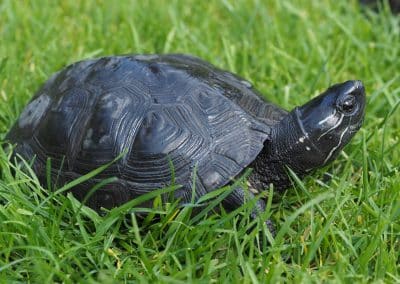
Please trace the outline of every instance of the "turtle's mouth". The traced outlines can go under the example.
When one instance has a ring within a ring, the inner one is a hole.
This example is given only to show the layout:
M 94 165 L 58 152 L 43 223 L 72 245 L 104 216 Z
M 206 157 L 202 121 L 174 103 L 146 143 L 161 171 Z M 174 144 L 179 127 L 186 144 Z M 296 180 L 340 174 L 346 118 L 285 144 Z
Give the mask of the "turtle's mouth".
M 365 119 L 361 119 L 358 123 L 353 125 L 349 126 L 349 133 L 354 133 L 358 131 L 361 127 L 363 123 L 363 120 Z

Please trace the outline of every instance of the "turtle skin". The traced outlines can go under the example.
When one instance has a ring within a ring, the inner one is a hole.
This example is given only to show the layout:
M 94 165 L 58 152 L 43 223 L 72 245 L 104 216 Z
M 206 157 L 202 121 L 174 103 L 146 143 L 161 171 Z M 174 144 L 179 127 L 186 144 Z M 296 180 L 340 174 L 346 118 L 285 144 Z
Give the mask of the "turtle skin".
M 105 178 L 116 177 L 113 181 L 95 192 L 87 202 L 89 206 L 95 209 L 115 207 L 143 194 L 169 185 L 173 182 L 182 186 L 173 193 L 184 202 L 191 201 L 193 184 L 196 198 L 229 183 L 243 171 L 257 156 L 270 136 L 271 127 L 286 115 L 286 111 L 263 99 L 250 83 L 231 73 L 221 70 L 202 60 L 192 56 L 177 54 L 163 55 L 139 55 L 113 56 L 81 61 L 69 66 L 52 76 L 34 96 L 5 139 L 15 144 L 15 152 L 28 161 L 34 157 L 33 168 L 42 182 L 46 184 L 46 160 L 51 158 L 51 180 L 57 185 L 62 185 L 120 157 L 102 172 L 93 178 L 72 188 L 72 193 L 82 201 L 93 186 Z

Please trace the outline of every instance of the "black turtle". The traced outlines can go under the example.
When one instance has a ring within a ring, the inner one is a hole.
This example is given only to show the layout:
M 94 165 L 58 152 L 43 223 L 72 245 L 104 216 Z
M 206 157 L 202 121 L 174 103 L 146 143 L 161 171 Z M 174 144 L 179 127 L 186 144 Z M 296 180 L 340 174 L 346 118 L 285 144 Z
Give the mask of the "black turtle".
M 116 180 L 96 191 L 87 204 L 95 209 L 115 207 L 143 194 L 170 184 L 173 170 L 175 183 L 183 186 L 175 192 L 175 197 L 187 202 L 191 200 L 193 183 L 195 187 L 195 198 L 228 184 L 248 167 L 254 168 L 248 180 L 251 192 L 255 194 L 269 187 L 271 183 L 279 190 L 291 186 L 285 167 L 290 167 L 297 175 L 302 176 L 331 162 L 359 129 L 363 121 L 365 100 L 364 87 L 360 81 L 349 81 L 335 85 L 309 102 L 288 112 L 263 99 L 250 83 L 239 77 L 192 56 L 171 54 L 161 55 L 114 56 L 76 62 L 52 76 L 36 94 L 24 110 L 7 136 L 7 140 L 16 145 L 14 151 L 27 160 L 34 158 L 33 169 L 41 180 L 45 181 L 46 159 L 51 158 L 53 182 L 65 183 L 113 160 L 122 153 L 122 157 L 97 176 L 73 189 L 74 195 L 82 201 L 89 189 L 106 177 L 116 176 Z M 237 188 L 223 201 L 226 208 L 236 208 L 244 203 L 245 189 Z M 260 200 L 257 204 L 260 209 L 264 208 L 264 201 Z

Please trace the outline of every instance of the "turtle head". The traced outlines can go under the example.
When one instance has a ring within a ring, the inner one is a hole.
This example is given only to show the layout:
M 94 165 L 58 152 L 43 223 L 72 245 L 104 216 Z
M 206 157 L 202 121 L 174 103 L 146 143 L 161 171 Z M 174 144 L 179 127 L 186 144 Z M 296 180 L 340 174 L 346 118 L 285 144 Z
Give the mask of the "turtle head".
M 264 142 L 264 148 L 252 165 L 254 172 L 249 179 L 250 185 L 258 190 L 268 187 L 272 183 L 279 191 L 292 185 L 285 169 L 288 167 L 300 176 L 304 176 L 313 170 L 326 165 L 337 157 L 341 150 L 361 127 L 364 118 L 365 98 L 365 91 L 361 81 L 349 81 L 334 85 L 318 96 L 302 106 L 295 108 L 272 128 L 271 139 Z
M 362 124 L 364 116 L 365 100 L 365 90 L 361 81 L 346 81 L 346 82 L 334 85 L 329 88 L 323 93 L 302 106 L 294 109 L 291 113 L 301 131 L 300 137 L 298 137 L 298 144 L 304 146 L 305 151 L 298 153 L 299 159 L 304 167 L 308 170 L 323 166 L 334 160 L 343 148 L 360 128 Z

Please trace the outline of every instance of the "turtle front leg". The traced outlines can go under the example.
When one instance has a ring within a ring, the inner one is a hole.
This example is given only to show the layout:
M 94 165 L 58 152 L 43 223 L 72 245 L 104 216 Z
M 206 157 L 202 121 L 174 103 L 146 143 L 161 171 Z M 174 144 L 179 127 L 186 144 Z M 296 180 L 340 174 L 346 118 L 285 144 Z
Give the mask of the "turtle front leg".
M 242 187 L 238 187 L 233 190 L 231 194 L 226 197 L 223 202 L 223 206 L 228 210 L 232 210 L 236 209 L 244 204 L 250 200 L 255 198 L 255 195 L 249 191 L 245 191 Z M 258 199 L 250 216 L 252 219 L 256 219 L 259 215 L 265 211 L 266 205 L 264 200 Z M 269 231 L 271 232 L 272 236 L 275 236 L 276 230 L 275 232 L 275 227 L 272 221 L 268 219 L 265 223 Z

